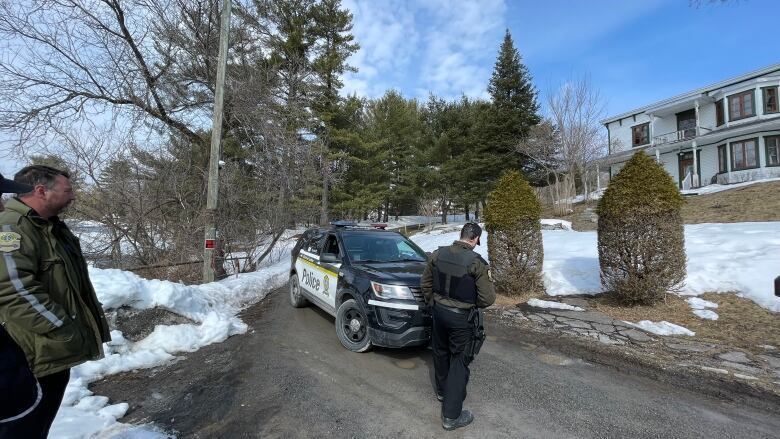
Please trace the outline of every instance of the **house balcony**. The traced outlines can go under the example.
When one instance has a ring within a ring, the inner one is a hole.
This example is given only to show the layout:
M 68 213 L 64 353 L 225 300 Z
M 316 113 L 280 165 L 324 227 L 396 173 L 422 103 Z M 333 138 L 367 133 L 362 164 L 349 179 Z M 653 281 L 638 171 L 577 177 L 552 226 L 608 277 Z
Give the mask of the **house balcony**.
M 653 145 L 659 146 L 661 145 L 670 144 L 690 140 L 713 131 L 711 129 L 702 127 L 693 127 L 659 135 L 653 137 Z

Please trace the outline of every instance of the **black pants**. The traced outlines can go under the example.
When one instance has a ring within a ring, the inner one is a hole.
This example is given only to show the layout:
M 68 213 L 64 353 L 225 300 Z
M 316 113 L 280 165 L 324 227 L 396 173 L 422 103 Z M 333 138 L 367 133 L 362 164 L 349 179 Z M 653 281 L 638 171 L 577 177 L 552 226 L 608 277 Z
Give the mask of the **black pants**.
M 468 366 L 473 358 L 467 357 L 464 352 L 467 345 L 473 341 L 473 328 L 468 322 L 468 313 L 458 313 L 438 305 L 434 305 L 433 316 L 432 346 L 435 372 L 436 388 L 438 394 L 443 395 L 442 415 L 448 418 L 456 418 L 460 415 L 466 395 L 466 389 L 469 379 L 470 372 Z
M 42 393 L 42 398 L 38 406 L 29 414 L 18 420 L 6 423 L 0 423 L 0 439 L 46 439 L 51 426 L 60 406 L 70 375 L 70 370 L 68 369 L 54 374 L 38 378 Z

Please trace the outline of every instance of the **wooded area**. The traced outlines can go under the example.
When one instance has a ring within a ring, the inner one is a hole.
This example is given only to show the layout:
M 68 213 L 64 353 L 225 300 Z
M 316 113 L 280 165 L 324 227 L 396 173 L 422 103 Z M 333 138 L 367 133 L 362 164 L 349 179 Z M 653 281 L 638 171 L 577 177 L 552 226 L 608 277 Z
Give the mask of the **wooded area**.
M 347 59 L 360 48 L 352 33 L 352 15 L 336 0 L 246 0 L 234 2 L 228 59 L 218 217 L 221 251 L 247 255 L 249 271 L 287 228 L 338 219 L 387 220 L 396 215 L 465 213 L 469 218 L 479 218 L 488 194 L 505 170 L 519 170 L 534 187 L 551 187 L 552 201 L 565 210 L 567 198 L 593 188 L 594 162 L 607 148 L 599 135 L 600 97 L 586 79 L 575 79 L 547 95 L 549 117 L 543 117 L 532 78 L 507 30 L 486 88 L 491 99 L 463 97 L 454 101 L 431 95 L 424 101 L 408 98 L 392 89 L 376 100 L 340 94 L 345 73 L 354 70 Z M 35 161 L 66 168 L 77 176 L 79 199 L 72 217 L 102 223 L 110 230 L 113 244 L 103 249 L 119 267 L 197 260 L 201 254 L 211 118 L 217 62 L 220 2 L 216 0 L 41 0 L 0 3 L 0 33 L 8 46 L 0 62 L 0 131 L 14 137 L 13 151 Z

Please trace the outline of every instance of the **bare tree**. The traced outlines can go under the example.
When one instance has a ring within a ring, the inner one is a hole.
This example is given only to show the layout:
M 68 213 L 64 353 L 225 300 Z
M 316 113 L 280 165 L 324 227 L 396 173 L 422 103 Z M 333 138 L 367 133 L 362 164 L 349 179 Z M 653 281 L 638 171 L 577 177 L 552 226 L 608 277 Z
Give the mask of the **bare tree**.
M 571 207 L 571 199 L 575 194 L 572 176 L 567 171 L 562 153 L 560 134 L 550 119 L 544 119 L 541 123 L 530 128 L 528 136 L 517 145 L 516 150 L 533 161 L 544 175 L 539 179 L 546 182 L 547 198 L 553 206 L 556 214 L 562 215 L 570 213 Z
M 573 177 L 579 177 L 584 195 L 588 197 L 590 193 L 588 179 L 589 169 L 596 160 L 604 155 L 606 144 L 599 121 L 604 112 L 604 104 L 598 91 L 594 89 L 588 77 L 584 76 L 565 83 L 555 91 L 549 91 L 547 100 L 548 108 L 551 121 L 555 128 L 560 144 L 560 157 L 565 171 Z

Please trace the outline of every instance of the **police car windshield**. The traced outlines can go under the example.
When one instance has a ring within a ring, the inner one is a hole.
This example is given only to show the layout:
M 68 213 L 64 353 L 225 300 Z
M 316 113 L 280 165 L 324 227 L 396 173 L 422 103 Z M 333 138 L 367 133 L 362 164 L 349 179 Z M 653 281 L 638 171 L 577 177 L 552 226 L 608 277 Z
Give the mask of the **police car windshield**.
M 412 261 L 426 261 L 427 257 L 425 253 L 412 242 L 402 235 L 394 233 L 356 233 L 343 236 L 343 241 L 350 260 L 354 263 L 389 262 Z

